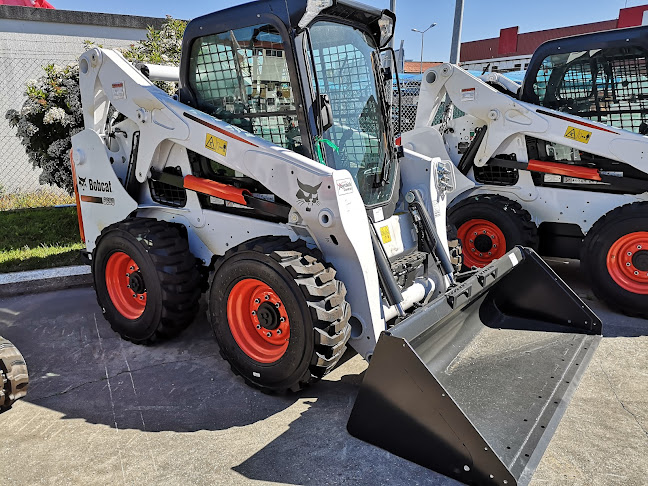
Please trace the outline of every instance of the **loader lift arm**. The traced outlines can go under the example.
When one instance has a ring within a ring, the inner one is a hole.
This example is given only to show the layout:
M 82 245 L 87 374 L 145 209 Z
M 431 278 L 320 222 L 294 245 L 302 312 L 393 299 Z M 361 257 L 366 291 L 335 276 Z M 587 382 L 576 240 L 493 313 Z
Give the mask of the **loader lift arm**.
M 462 160 L 461 171 L 466 173 L 470 165 L 482 167 L 488 164 L 553 174 L 567 174 L 588 180 L 603 181 L 611 185 L 640 191 L 648 179 L 645 169 L 648 164 L 648 141 L 641 135 L 619 129 L 520 101 L 495 89 L 458 66 L 445 64 L 426 71 L 422 84 L 415 128 L 430 127 L 439 108 L 446 96 L 452 104 L 465 113 L 480 120 L 486 128 L 478 145 L 470 148 L 469 160 Z M 587 167 L 575 167 L 565 164 L 525 160 L 527 150 L 521 150 L 515 154 L 517 161 L 527 165 L 504 163 L 498 156 L 502 146 L 519 136 L 532 137 L 573 148 L 615 162 L 632 165 L 642 177 L 615 177 Z M 641 154 L 636 161 L 636 153 Z

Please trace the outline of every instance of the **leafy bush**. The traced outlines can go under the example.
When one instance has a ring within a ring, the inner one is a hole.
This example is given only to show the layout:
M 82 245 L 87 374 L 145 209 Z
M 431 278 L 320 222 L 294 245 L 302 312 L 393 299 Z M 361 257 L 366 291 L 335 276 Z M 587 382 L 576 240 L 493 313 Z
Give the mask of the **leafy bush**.
M 17 135 L 24 146 L 29 159 L 35 168 L 42 169 L 39 183 L 57 186 L 72 194 L 73 187 L 70 163 L 71 137 L 84 129 L 79 84 L 79 72 L 78 63 L 62 67 L 51 64 L 44 66 L 44 75 L 36 80 L 30 80 L 27 84 L 25 93 L 26 99 L 20 111 L 11 109 L 5 115 L 11 126 L 17 129 Z M 146 39 L 133 44 L 122 53 L 128 60 L 167 65 L 179 65 L 182 39 L 186 23 L 168 16 L 160 31 L 148 28 Z M 155 83 L 169 93 L 173 93 L 177 88 L 174 83 Z M 93 48 L 92 43 L 86 42 L 86 48 Z

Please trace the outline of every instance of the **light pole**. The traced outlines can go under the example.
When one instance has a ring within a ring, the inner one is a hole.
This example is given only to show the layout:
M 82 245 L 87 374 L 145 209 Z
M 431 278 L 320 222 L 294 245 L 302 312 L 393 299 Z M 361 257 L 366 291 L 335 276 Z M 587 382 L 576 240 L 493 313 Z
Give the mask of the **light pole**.
M 428 28 L 422 31 L 419 30 L 414 28 L 410 30 L 414 32 L 420 33 L 422 35 L 421 40 L 421 49 L 420 68 L 420 74 L 422 74 L 423 66 L 423 58 L 424 38 L 424 34 L 429 30 L 438 24 L 436 23 L 432 23 Z
M 456 0 L 455 13 L 450 59 L 450 64 L 459 64 L 460 57 L 461 43 L 461 38 L 463 18 L 464 4 L 464 0 Z

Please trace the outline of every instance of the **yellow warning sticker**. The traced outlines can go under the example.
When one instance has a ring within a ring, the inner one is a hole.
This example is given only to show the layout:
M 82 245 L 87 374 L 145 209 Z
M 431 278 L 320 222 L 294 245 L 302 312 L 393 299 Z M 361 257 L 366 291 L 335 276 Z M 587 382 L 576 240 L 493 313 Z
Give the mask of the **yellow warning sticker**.
M 392 240 L 389 228 L 389 226 L 385 226 L 380 228 L 381 237 L 384 244 L 390 243 Z
M 564 136 L 566 138 L 571 139 L 585 144 L 589 144 L 588 143 L 591 138 L 592 134 L 593 133 L 588 131 L 569 126 Z
M 223 156 L 226 156 L 227 150 L 227 142 L 215 136 L 208 133 L 206 137 L 205 147 L 208 149 L 213 151 Z

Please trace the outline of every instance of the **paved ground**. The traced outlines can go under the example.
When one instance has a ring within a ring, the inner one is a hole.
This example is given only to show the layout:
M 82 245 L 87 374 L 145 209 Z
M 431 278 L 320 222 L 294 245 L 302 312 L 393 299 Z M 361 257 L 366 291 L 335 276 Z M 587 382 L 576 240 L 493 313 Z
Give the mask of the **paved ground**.
M 0 334 L 14 342 L 24 354 L 30 369 L 31 382 L 28 397 L 0 417 L 0 484 L 126 484 L 358 484 L 457 485 L 453 481 L 348 436 L 345 427 L 366 364 L 353 354 L 320 384 L 299 395 L 285 398 L 262 395 L 245 386 L 220 358 L 205 317 L 198 319 L 183 336 L 156 348 L 139 347 L 119 340 L 103 319 L 91 289 L 77 289 L 38 295 L 0 299 Z M 605 336 L 534 477 L 532 485 L 644 485 L 648 471 L 648 323 L 609 312 L 597 302 L 589 302 L 605 322 Z M 582 295 L 592 298 L 570 264 L 553 264 Z

